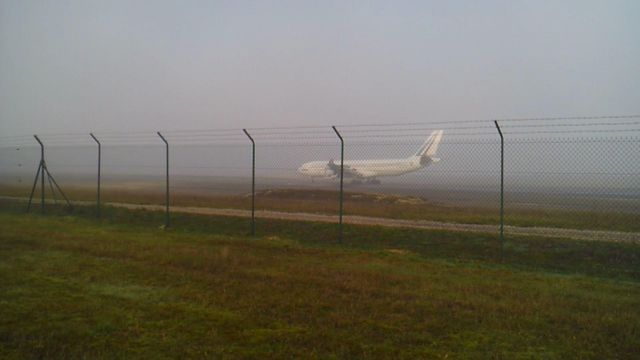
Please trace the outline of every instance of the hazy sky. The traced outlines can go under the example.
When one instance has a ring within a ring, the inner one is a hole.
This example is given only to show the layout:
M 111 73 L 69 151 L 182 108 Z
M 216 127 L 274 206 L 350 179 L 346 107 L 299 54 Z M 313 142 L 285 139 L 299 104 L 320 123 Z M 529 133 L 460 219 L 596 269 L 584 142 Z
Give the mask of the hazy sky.
M 0 135 L 111 130 L 161 130 L 322 124 L 456 120 L 474 118 L 632 114 L 640 113 L 640 1 L 339 1 L 62 1 L 0 0 Z

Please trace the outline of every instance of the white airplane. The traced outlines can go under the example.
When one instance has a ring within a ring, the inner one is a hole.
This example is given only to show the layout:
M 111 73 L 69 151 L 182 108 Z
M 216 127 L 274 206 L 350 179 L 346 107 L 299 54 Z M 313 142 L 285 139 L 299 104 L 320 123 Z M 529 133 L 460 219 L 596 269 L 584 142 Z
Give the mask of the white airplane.
M 344 160 L 344 178 L 351 178 L 353 183 L 362 183 L 362 181 L 372 184 L 378 184 L 381 182 L 376 178 L 384 176 L 396 176 L 416 171 L 421 169 L 432 163 L 438 162 L 440 159 L 434 157 L 443 136 L 443 130 L 438 130 L 432 132 L 428 138 L 414 155 L 403 159 L 379 159 L 357 160 Z M 340 167 L 341 163 L 333 160 L 326 161 L 314 161 L 305 163 L 298 168 L 297 172 L 304 176 L 313 178 L 335 179 L 340 177 Z

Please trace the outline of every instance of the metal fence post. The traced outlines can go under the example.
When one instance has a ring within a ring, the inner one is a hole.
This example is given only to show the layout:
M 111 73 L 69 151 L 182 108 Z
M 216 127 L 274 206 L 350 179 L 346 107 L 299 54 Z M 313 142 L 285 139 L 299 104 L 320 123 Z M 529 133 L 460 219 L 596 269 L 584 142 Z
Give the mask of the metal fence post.
M 27 212 L 29 212 L 37 184 L 39 175 L 41 178 L 41 212 L 44 213 L 45 211 L 45 185 L 44 152 L 44 145 L 40 140 L 37 135 L 33 135 L 36 140 L 39 144 L 41 148 L 41 156 L 37 172 L 35 177 L 28 204 L 27 208 Z
M 503 259 L 504 245 L 504 137 L 500 127 L 498 121 L 494 121 L 496 127 L 500 136 L 501 142 L 500 170 L 500 258 Z
M 169 190 L 169 143 L 162 134 L 158 130 L 157 134 L 162 140 L 165 144 L 166 148 L 166 195 L 165 202 L 166 206 L 165 223 L 165 228 L 170 228 L 170 206 L 169 201 L 170 197 Z
M 27 207 L 27 210 L 25 211 L 29 212 L 31 207 L 33 196 L 34 195 L 38 180 L 42 169 L 41 165 L 39 165 L 34 180 Z
M 255 154 L 256 156 L 255 147 L 255 142 L 251 135 L 250 135 L 246 129 L 243 129 L 243 131 L 250 140 L 252 144 L 252 184 L 251 188 L 252 194 L 251 217 L 251 235 L 255 237 Z
M 98 146 L 98 157 L 97 180 L 97 209 L 96 207 L 97 213 L 97 217 L 101 217 L 101 144 L 97 138 L 95 137 L 93 133 L 90 133 L 90 135 L 97 144 Z
M 339 210 L 339 242 L 342 243 L 343 239 L 343 193 L 344 177 L 343 179 L 344 171 L 344 140 L 343 138 L 335 126 L 332 126 L 332 128 L 340 140 L 341 144 L 341 151 L 340 174 L 340 179 Z
M 34 135 L 34 137 L 39 144 L 41 148 L 41 158 L 40 163 L 41 171 L 40 176 L 41 174 L 41 212 L 45 214 L 45 167 L 44 146 L 43 144 L 37 135 Z
M 55 199 L 54 185 L 60 193 L 66 202 L 69 210 L 71 210 L 72 206 L 70 201 L 60 187 L 47 168 L 44 156 L 44 145 L 36 134 L 34 137 L 39 144 L 41 148 L 41 157 L 39 166 L 36 175 L 29 199 L 27 207 L 27 212 L 30 211 L 31 206 L 33 197 L 39 176 L 41 181 L 41 211 L 44 215 L 45 211 L 45 175 L 48 180 L 51 187 L 51 190 L 55 205 L 57 204 L 56 197 Z

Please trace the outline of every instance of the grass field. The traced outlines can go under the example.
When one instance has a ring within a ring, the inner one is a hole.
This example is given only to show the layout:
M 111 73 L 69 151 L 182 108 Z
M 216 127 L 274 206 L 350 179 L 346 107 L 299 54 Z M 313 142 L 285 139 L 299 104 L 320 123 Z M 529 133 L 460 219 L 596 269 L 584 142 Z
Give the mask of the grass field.
M 345 214 L 400 219 L 425 220 L 471 224 L 499 224 L 500 218 L 497 203 L 492 206 L 450 204 L 428 201 L 420 197 L 352 192 L 345 192 Z M 640 232 L 640 213 L 626 213 L 606 211 L 582 211 L 574 209 L 522 208 L 508 206 L 505 215 L 506 225 L 529 227 L 533 226 L 616 231 Z M 257 209 L 291 212 L 338 214 L 338 195 L 337 191 L 317 190 L 274 189 L 259 191 L 256 198 Z M 178 206 L 192 206 L 241 209 L 250 209 L 251 199 L 246 195 L 218 195 L 203 193 L 199 191 L 180 190 L 172 192 L 171 199 L 172 204 Z M 103 201 L 142 204 L 163 204 L 165 197 L 162 186 L 133 187 L 117 186 L 104 188 L 102 195 Z M 76 200 L 95 201 L 95 191 L 94 187 L 68 186 L 64 189 L 70 198 Z M 28 196 L 30 190 L 25 187 L 2 185 L 0 189 L 0 195 L 18 196 L 23 197 Z
M 640 346 L 640 245 L 529 238 L 508 239 L 503 259 L 499 260 L 497 238 L 491 235 L 348 226 L 344 243 L 335 242 L 335 226 L 327 224 L 263 220 L 257 238 L 247 237 L 247 219 L 181 215 L 173 216 L 174 229 L 161 230 L 163 213 L 106 208 L 102 220 L 95 219 L 91 209 L 79 207 L 71 214 L 52 208 L 47 215 L 23 214 L 22 204 L 0 200 L 0 358 L 477 358 L 532 359 L 603 358 L 634 359 Z

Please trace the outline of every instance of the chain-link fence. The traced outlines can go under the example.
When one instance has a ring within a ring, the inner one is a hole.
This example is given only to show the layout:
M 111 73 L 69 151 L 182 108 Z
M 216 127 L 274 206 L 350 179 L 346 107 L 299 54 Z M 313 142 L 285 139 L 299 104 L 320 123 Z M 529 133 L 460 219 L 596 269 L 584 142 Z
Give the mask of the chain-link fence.
M 170 211 L 201 210 L 203 214 L 256 217 L 255 230 L 260 235 L 260 219 L 284 219 L 304 221 L 339 222 L 342 198 L 345 224 L 355 224 L 431 228 L 455 231 L 497 232 L 503 220 L 506 234 L 565 236 L 577 238 L 637 239 L 640 229 L 640 116 L 582 118 L 506 119 L 495 121 L 473 121 L 361 125 L 323 126 L 185 131 L 110 133 L 93 132 L 95 139 L 88 134 L 39 134 L 44 147 L 44 160 L 50 177 L 34 179 L 41 160 L 41 148 L 32 136 L 3 137 L 0 144 L 0 195 L 25 199 L 31 195 L 38 204 L 43 190 L 48 201 L 61 201 L 61 194 L 50 180 L 55 180 L 70 201 L 92 207 L 99 199 L 102 203 L 119 206 L 148 205 L 160 210 L 166 203 L 168 178 Z M 166 139 L 169 151 L 168 164 L 165 144 L 162 138 Z M 505 137 L 502 145 L 499 129 Z M 504 219 L 499 210 L 504 205 Z

